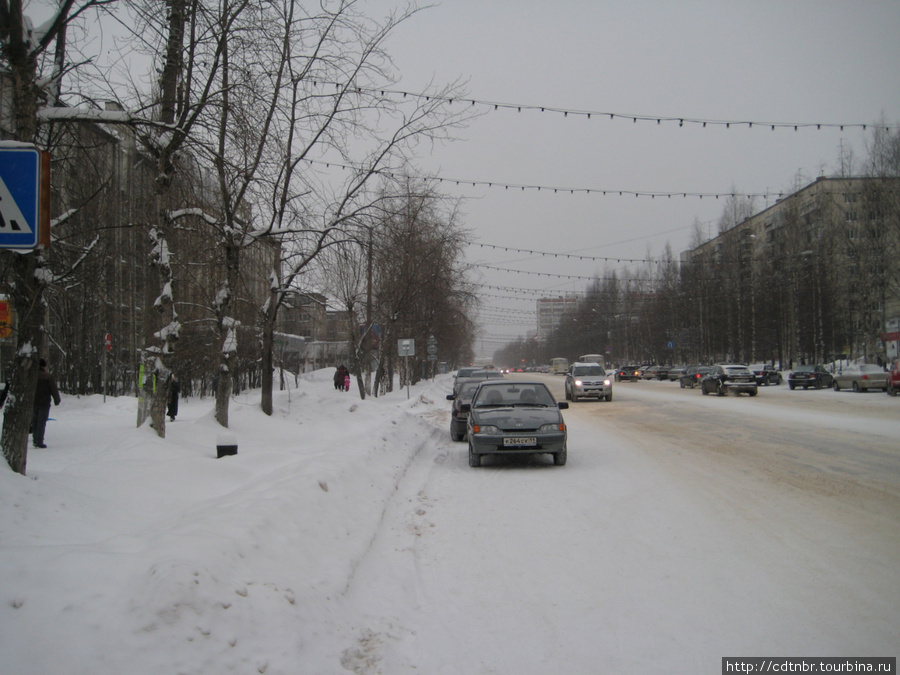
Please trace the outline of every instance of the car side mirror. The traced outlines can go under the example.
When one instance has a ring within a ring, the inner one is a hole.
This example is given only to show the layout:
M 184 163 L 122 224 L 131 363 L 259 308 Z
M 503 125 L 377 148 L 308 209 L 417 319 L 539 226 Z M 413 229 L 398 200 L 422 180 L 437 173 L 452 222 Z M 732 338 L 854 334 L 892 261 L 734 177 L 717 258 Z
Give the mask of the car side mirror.
M 561 401 L 557 403 L 559 409 L 568 409 L 570 404 L 566 401 Z
M 456 397 L 455 394 L 450 394 L 446 396 L 447 401 L 448 400 L 455 400 Z

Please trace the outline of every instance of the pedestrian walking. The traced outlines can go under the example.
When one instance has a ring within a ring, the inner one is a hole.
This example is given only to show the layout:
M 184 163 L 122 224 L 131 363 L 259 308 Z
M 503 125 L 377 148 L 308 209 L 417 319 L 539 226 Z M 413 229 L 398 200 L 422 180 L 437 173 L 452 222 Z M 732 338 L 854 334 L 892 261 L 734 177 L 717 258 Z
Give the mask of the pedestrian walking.
M 46 448 L 44 441 L 46 425 L 49 417 L 51 398 L 55 406 L 59 405 L 61 400 L 55 380 L 48 371 L 46 361 L 42 358 L 39 362 L 39 369 L 37 377 L 34 402 L 32 426 L 33 444 L 35 448 Z
M 343 390 L 345 391 L 349 391 L 350 387 L 350 376 L 349 372 L 345 368 L 346 375 L 345 373 L 343 384 Z
M 342 390 L 344 382 L 344 378 L 346 369 L 343 365 L 339 365 L 337 368 L 333 378 L 334 382 L 334 388 L 337 390 Z

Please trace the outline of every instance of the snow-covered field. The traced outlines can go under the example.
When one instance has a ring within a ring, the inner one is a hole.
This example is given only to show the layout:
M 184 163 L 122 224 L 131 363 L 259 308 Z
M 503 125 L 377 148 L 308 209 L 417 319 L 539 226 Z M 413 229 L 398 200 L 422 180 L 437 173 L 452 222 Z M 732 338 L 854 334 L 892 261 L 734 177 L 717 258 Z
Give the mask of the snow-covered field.
M 544 458 L 515 458 L 469 469 L 464 444 L 448 440 L 449 376 L 377 399 L 334 391 L 329 369 L 308 375 L 294 391 L 277 393 L 274 417 L 259 412 L 257 391 L 232 401 L 230 425 L 239 445 L 238 455 L 217 459 L 212 400 L 184 399 L 164 441 L 148 428 L 135 429 L 136 400 L 64 397 L 47 428 L 47 450 L 29 449 L 27 477 L 0 469 L 0 673 L 578 673 L 719 672 L 722 656 L 896 656 L 900 638 L 900 478 L 900 401 L 872 394 L 877 420 L 865 424 L 816 404 L 835 392 L 809 392 L 793 415 L 779 401 L 787 388 L 762 390 L 758 399 L 703 397 L 661 386 L 617 385 L 613 404 L 574 404 L 566 414 L 570 430 L 568 466 L 554 467 Z M 739 453 L 752 428 L 777 437 L 771 452 Z M 719 415 L 741 415 L 730 445 Z M 861 434 L 859 460 L 837 446 Z M 818 438 L 839 438 L 835 447 L 807 441 L 818 428 Z

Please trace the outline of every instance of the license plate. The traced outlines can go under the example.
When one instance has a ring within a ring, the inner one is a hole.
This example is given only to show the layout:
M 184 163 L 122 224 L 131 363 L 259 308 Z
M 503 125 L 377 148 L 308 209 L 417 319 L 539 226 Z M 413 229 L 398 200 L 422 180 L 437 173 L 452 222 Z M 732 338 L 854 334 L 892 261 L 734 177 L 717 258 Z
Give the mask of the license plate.
M 504 438 L 503 445 L 508 446 L 522 447 L 523 446 L 534 446 L 538 443 L 535 437 L 508 437 Z

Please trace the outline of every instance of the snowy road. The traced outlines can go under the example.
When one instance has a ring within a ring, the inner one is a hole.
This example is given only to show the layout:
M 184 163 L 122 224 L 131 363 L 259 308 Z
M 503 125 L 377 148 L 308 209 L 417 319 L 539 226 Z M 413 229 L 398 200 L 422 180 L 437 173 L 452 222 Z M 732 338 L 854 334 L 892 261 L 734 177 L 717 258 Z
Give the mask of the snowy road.
M 574 403 L 565 415 L 569 426 L 569 463 L 555 468 L 548 457 L 505 458 L 478 469 L 468 468 L 465 444 L 450 442 L 448 433 L 421 451 L 410 465 L 344 598 L 357 618 L 358 649 L 345 652 L 343 667 L 360 672 L 486 673 L 719 672 L 722 656 L 895 656 L 900 631 L 900 401 L 881 394 L 761 388 L 759 397 L 705 397 L 671 383 L 617 383 L 613 403 Z M 429 420 L 446 432 L 449 414 L 430 412 Z M 543 376 L 562 396 L 562 379 Z

